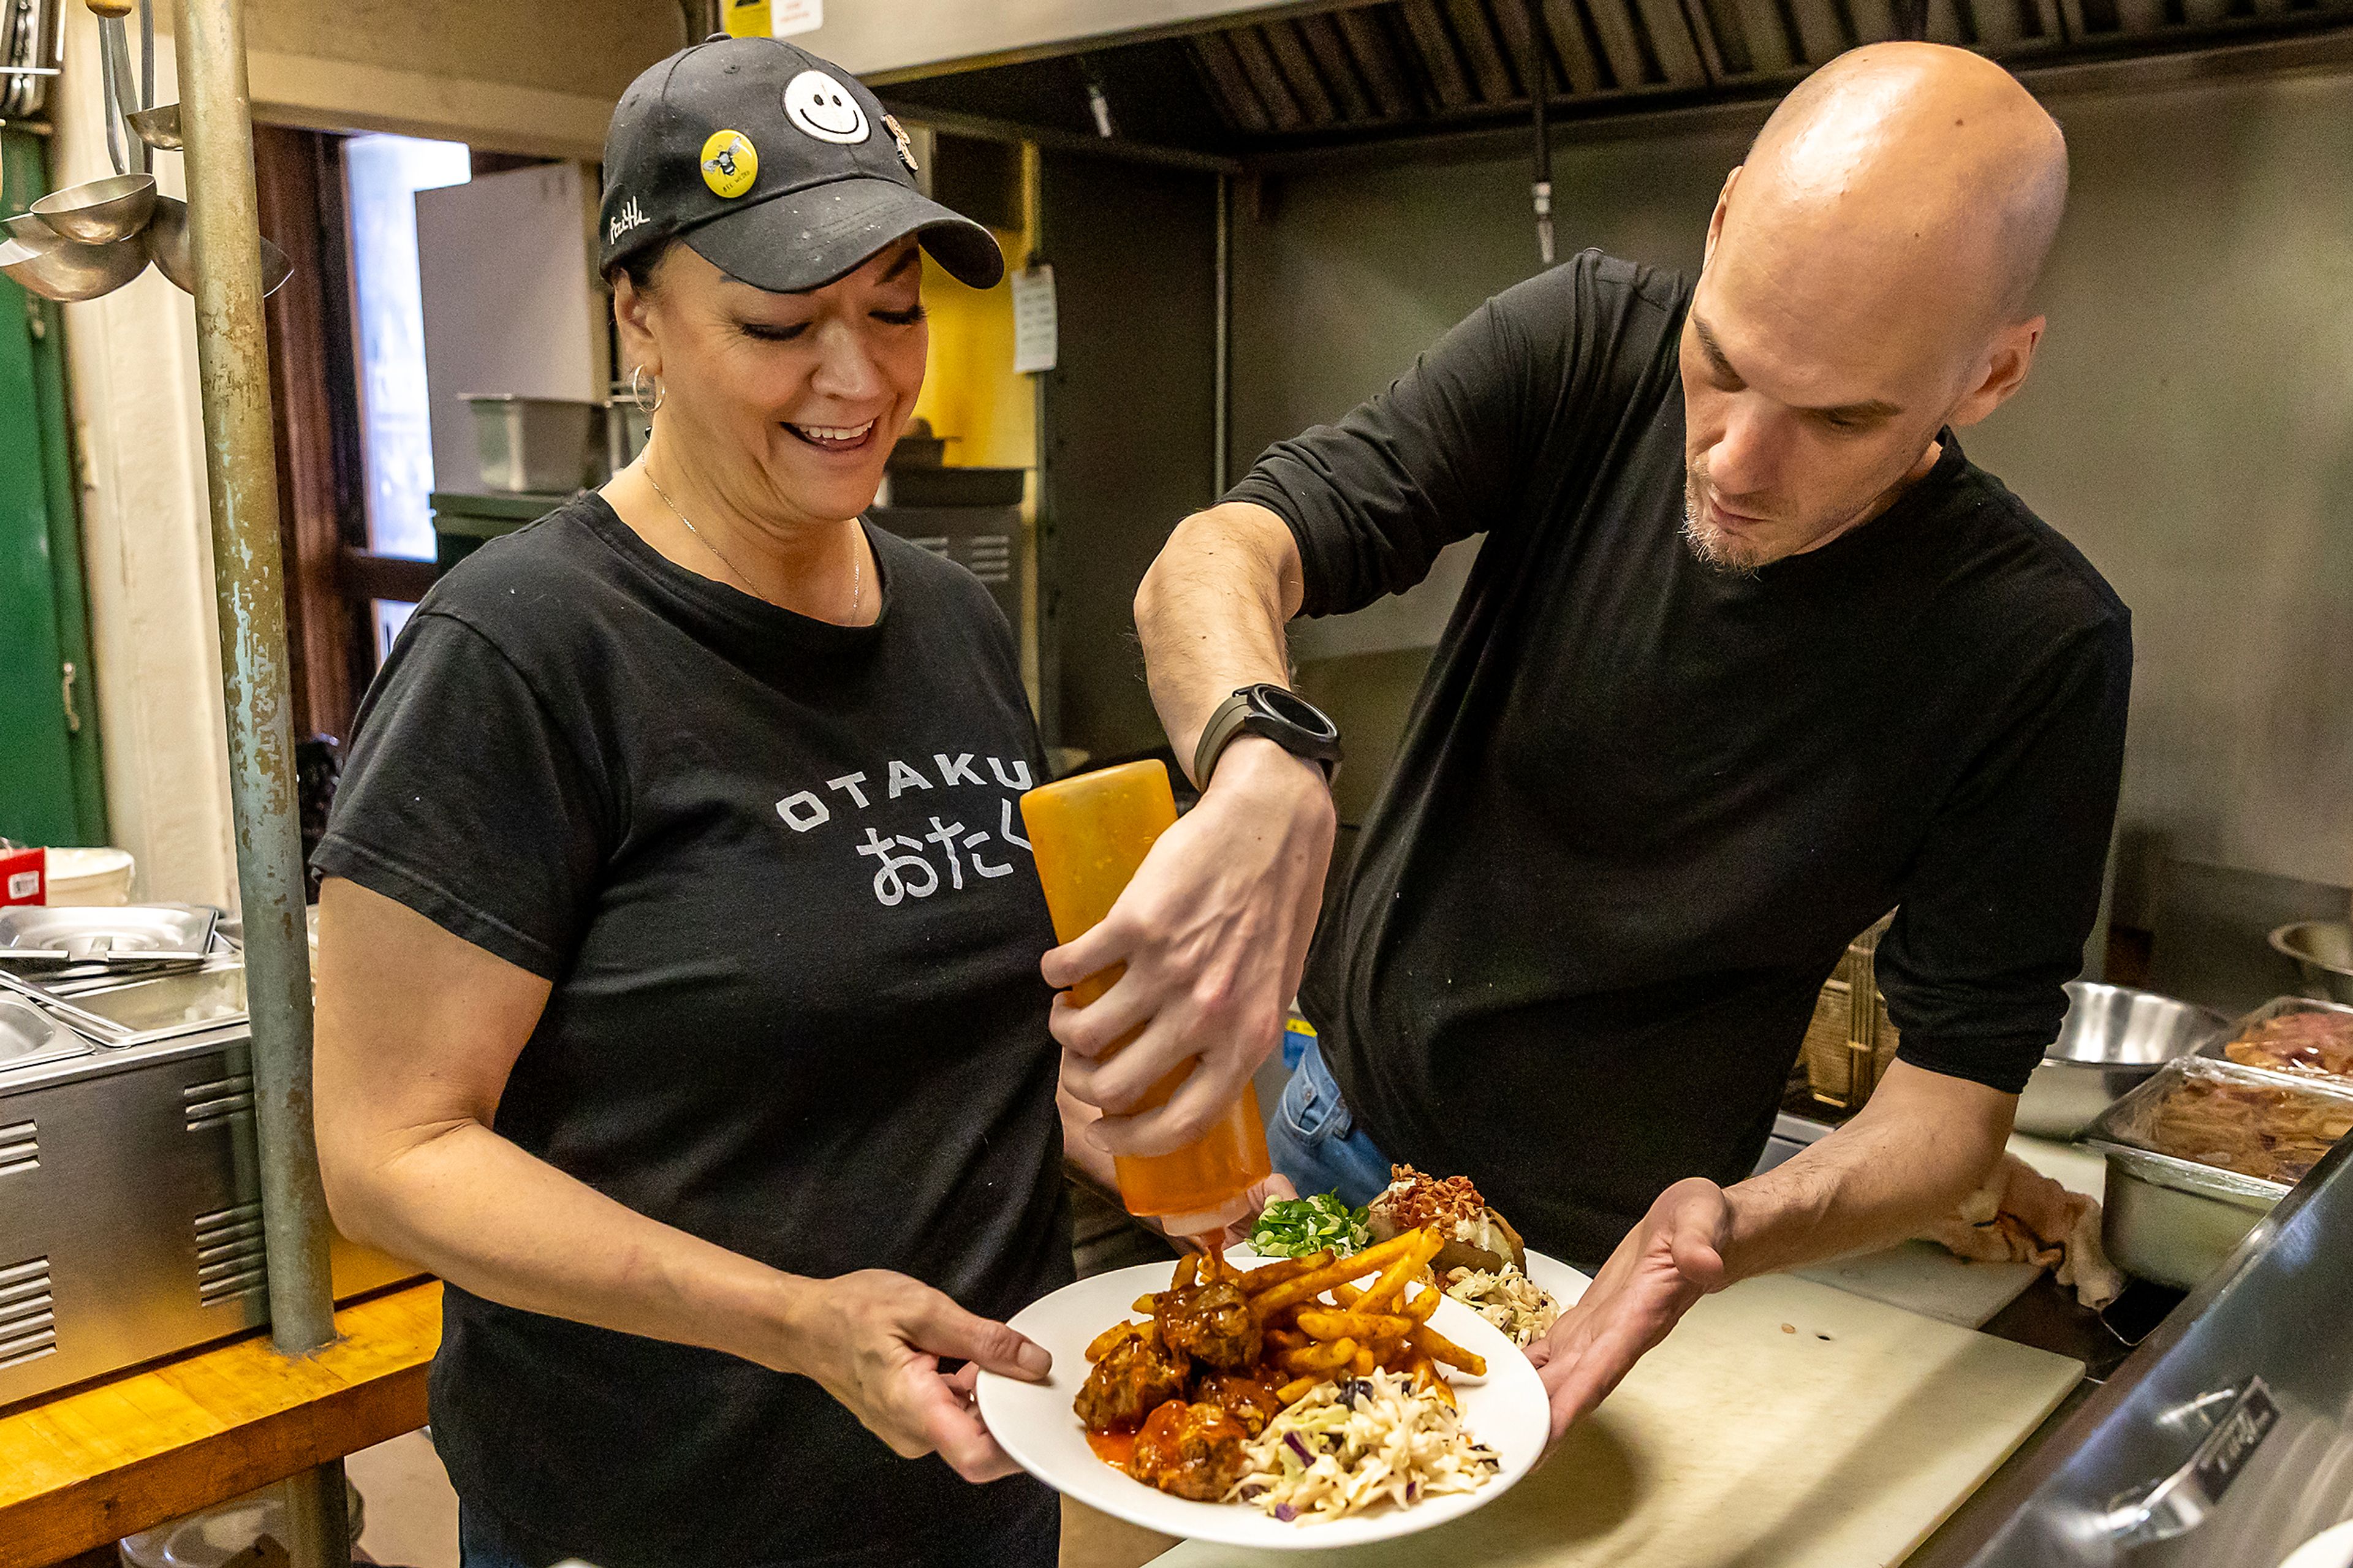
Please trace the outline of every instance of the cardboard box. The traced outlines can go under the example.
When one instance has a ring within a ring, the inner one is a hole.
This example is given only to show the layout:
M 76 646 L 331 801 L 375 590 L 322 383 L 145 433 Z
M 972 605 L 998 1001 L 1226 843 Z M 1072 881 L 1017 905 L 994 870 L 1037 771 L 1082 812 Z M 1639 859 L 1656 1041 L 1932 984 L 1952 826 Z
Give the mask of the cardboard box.
M 27 849 L 0 847 L 0 906 L 21 904 L 39 905 L 46 902 L 47 884 L 46 850 L 38 847 Z

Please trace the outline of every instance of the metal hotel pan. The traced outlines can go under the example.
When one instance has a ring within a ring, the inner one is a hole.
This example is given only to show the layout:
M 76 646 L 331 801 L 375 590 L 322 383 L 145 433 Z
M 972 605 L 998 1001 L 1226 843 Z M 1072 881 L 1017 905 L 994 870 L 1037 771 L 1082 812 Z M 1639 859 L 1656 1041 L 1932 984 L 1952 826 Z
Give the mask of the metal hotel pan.
M 2103 1247 L 2112 1260 L 2130 1274 L 2182 1289 L 2193 1289 L 2216 1268 L 2292 1187 L 2147 1148 L 2137 1131 L 2143 1110 L 2192 1075 L 2263 1084 L 2353 1106 L 2353 1092 L 2311 1078 L 2282 1075 L 2200 1056 L 2178 1059 L 2102 1113 L 2084 1132 L 2082 1141 L 2105 1154 L 2108 1168 L 2103 1213 Z
M 2325 1013 L 2353 1016 L 2353 1006 L 2301 996 L 2287 995 L 2274 998 L 2232 1022 L 2230 1026 L 2200 1049 L 2201 1058 L 2229 1061 L 2225 1049 L 2230 1043 L 2262 1024 L 2280 1016 L 2302 1013 Z M 2266 1068 L 2232 1062 L 2232 1067 L 2274 1082 L 2353 1093 L 2353 1079 L 2322 1072 Z
M 222 911 L 208 906 L 159 904 L 110 907 L 18 906 L 0 910 L 0 963 L 150 965 L 161 963 L 202 963 L 210 953 L 214 931 Z
M 85 1055 L 90 1047 L 73 1033 L 60 1026 L 31 1003 L 0 995 L 0 1071 Z

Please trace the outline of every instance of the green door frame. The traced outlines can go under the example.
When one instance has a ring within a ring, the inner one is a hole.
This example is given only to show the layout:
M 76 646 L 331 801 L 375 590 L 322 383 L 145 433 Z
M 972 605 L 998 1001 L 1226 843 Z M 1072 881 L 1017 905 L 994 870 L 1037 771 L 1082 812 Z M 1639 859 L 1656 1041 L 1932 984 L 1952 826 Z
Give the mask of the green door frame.
M 62 355 L 62 322 L 58 308 L 0 277 L 0 835 L 39 845 L 103 845 L 108 836 L 74 462 Z M 0 129 L 0 214 L 19 214 L 47 189 L 44 140 L 19 128 Z

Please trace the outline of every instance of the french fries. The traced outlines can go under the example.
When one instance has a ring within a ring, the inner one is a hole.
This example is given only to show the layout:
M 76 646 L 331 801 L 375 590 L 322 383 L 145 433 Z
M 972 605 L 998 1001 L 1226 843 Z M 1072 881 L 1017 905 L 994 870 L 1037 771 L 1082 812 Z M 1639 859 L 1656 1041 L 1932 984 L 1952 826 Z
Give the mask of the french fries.
M 1124 1321 L 1112 1326 L 1091 1342 L 1085 1352 L 1085 1359 L 1091 1363 L 1101 1361 L 1124 1341 L 1143 1334 L 1150 1325 L 1131 1321 Z
M 1300 1276 L 1329 1265 L 1334 1261 L 1334 1254 L 1327 1248 L 1295 1258 L 1276 1260 L 1242 1274 L 1234 1281 L 1247 1295 L 1254 1297 Z
M 1366 1292 L 1358 1305 L 1365 1310 L 1382 1310 L 1401 1293 L 1409 1280 L 1428 1265 L 1444 1245 L 1442 1237 L 1435 1230 L 1425 1226 L 1400 1238 L 1411 1240 L 1405 1254 L 1388 1263 L 1377 1282 Z
M 1349 1258 L 1337 1259 L 1289 1279 L 1254 1298 L 1262 1316 L 1279 1308 L 1306 1302 L 1338 1286 L 1387 1268 L 1417 1247 L 1425 1231 L 1413 1231 L 1376 1245 Z
M 1352 1338 L 1344 1337 L 1335 1342 L 1312 1343 L 1299 1350 L 1278 1352 L 1276 1359 L 1283 1370 L 1296 1373 L 1334 1373 L 1351 1365 L 1358 1350 L 1357 1342 Z
M 1453 1366 L 1473 1376 L 1484 1376 L 1486 1370 L 1485 1360 L 1475 1352 L 1467 1351 L 1424 1324 L 1415 1327 L 1407 1342 L 1434 1362 Z
M 1287 1406 L 1303 1397 L 1324 1379 L 1320 1374 L 1309 1373 L 1296 1377 L 1278 1390 L 1275 1396 L 1281 1405 Z
M 1357 1310 L 1329 1311 L 1303 1309 L 1298 1315 L 1299 1329 L 1317 1340 L 1330 1342 L 1352 1336 L 1361 1341 L 1403 1341 L 1417 1324 L 1411 1319 Z

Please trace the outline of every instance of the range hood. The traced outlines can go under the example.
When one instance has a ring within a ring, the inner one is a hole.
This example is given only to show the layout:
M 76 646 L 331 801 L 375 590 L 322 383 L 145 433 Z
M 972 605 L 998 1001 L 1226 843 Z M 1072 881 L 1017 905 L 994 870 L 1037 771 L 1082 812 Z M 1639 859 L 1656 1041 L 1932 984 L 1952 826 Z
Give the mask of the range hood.
M 1050 144 L 1088 140 L 1108 152 L 1196 160 L 1227 168 L 1271 167 L 1336 149 L 1522 125 L 1531 112 L 1530 83 L 1541 79 L 1552 117 L 1571 120 L 1776 97 L 1799 77 L 1854 46 L 1910 36 L 1976 48 L 2030 78 L 2042 69 L 2213 49 L 2289 51 L 2296 63 L 2353 60 L 2353 0 L 1324 0 L 1200 17 L 1185 24 L 1164 18 L 1145 37 L 1099 34 L 1021 45 L 1022 58 L 889 71 L 879 90 L 902 113 L 950 130 L 1029 133 Z M 1094 6 L 1036 0 L 1005 12 L 1174 13 L 1179 0 Z
M 1297 10 L 1299 6 L 1260 0 L 834 0 L 820 26 L 794 35 L 795 41 L 876 85 L 946 68 L 964 69 L 1004 64 L 1084 47 L 1108 47 L 1176 34 L 1243 16 Z

